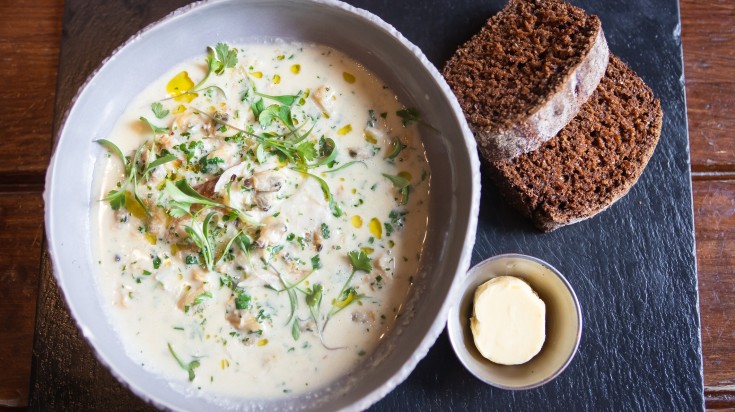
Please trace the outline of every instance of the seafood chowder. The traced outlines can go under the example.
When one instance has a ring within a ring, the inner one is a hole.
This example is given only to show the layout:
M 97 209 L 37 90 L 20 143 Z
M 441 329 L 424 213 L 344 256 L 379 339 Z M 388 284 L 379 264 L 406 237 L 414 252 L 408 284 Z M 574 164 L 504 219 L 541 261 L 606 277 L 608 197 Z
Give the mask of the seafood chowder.
M 180 65 L 143 91 L 131 104 L 107 137 L 96 141 L 105 149 L 97 165 L 100 201 L 94 201 L 99 268 L 98 287 L 109 308 L 107 312 L 127 354 L 146 369 L 166 378 L 182 390 L 217 396 L 271 398 L 318 389 L 360 367 L 361 361 L 380 348 L 381 339 L 392 329 L 417 272 L 426 233 L 430 174 L 417 125 L 424 122 L 415 109 L 403 106 L 392 91 L 363 66 L 331 48 L 311 44 L 274 42 L 233 46 L 220 44 L 194 60 Z

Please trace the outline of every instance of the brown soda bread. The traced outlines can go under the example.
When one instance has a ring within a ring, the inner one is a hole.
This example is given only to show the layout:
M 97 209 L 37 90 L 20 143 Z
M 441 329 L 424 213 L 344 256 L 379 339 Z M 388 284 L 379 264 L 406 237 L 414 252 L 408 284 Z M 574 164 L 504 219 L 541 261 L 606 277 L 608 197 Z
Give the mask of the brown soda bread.
M 548 141 L 538 149 L 512 159 L 489 162 L 490 174 L 506 199 L 526 216 L 531 218 L 539 229 L 547 231 L 591 217 L 609 206 L 627 193 L 641 175 L 657 144 L 661 132 L 662 114 L 660 103 L 639 77 L 616 57 L 611 56 L 606 73 L 598 87 L 573 120 L 562 129 L 556 137 Z
M 573 118 L 598 85 L 608 63 L 608 50 L 599 19 L 570 4 L 555 0 L 511 0 L 503 10 L 489 20 L 482 30 L 456 51 L 443 70 L 443 75 L 456 95 L 474 133 L 481 153 L 487 159 L 508 159 L 535 149 L 554 136 Z

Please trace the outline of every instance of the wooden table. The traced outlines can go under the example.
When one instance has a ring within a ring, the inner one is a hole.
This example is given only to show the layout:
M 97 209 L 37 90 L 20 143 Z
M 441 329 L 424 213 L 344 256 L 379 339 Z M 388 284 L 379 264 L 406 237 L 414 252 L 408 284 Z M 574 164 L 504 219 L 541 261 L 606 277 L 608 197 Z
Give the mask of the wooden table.
M 45 247 L 43 241 L 43 199 L 44 176 L 51 150 L 54 103 L 63 6 L 63 0 L 19 0 L 0 2 L 0 162 L 0 363 L 0 406 L 25 407 L 28 398 L 32 347 L 41 255 Z M 735 3 L 731 0 L 681 0 L 682 27 L 688 106 L 702 329 L 705 393 L 708 409 L 735 408 L 735 324 L 732 320 L 735 309 Z

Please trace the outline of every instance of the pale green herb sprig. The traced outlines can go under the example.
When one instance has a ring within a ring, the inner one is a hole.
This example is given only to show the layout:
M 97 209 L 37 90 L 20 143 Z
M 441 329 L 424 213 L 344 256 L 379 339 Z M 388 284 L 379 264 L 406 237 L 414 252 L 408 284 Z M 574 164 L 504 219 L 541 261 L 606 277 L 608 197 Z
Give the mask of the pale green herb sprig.
M 213 73 L 217 75 L 222 75 L 227 68 L 234 68 L 238 61 L 236 48 L 230 49 L 228 45 L 224 43 L 218 43 L 214 48 L 208 47 L 209 53 L 206 59 L 208 70 L 203 79 L 189 89 L 181 92 L 177 94 L 161 100 L 164 101 L 177 98 L 183 96 L 197 93 L 209 89 L 215 89 L 225 96 L 227 94 L 218 86 L 214 85 L 203 87 Z
M 140 156 L 143 150 L 148 144 L 147 142 L 138 147 L 131 162 L 124 156 L 120 148 L 112 142 L 106 139 L 99 139 L 95 141 L 116 156 L 122 162 L 124 171 L 124 177 L 118 189 L 110 191 L 102 200 L 109 202 L 112 209 L 117 210 L 126 205 L 126 194 L 128 188 L 132 186 L 133 197 L 145 212 L 146 216 L 150 217 L 150 212 L 147 206 L 140 197 L 137 190 L 138 179 L 146 180 L 151 172 L 157 167 L 176 159 L 174 155 L 170 154 L 160 157 L 149 163 L 144 166 L 141 173 L 138 167 Z M 141 116 L 141 120 L 148 125 L 154 134 L 158 133 L 162 129 L 153 125 L 145 118 Z
M 181 368 L 188 372 L 188 377 L 189 381 L 193 381 L 195 378 L 195 374 L 194 370 L 200 366 L 200 361 L 196 359 L 188 363 L 183 362 L 175 352 L 170 343 L 167 344 L 169 351 Z
M 383 173 L 382 175 L 391 181 L 394 186 L 398 190 L 401 195 L 400 204 L 404 205 L 408 203 L 410 187 L 410 182 L 406 179 L 400 176 Z

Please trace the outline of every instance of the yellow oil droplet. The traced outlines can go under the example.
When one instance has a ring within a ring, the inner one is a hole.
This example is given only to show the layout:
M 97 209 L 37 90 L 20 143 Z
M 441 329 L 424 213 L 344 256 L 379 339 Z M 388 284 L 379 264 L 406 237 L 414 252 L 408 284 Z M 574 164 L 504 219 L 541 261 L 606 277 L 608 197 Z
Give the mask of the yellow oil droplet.
M 398 176 L 403 178 L 410 182 L 412 178 L 411 174 L 409 172 L 405 171 L 402 171 L 398 173 Z
M 364 138 L 366 142 L 373 144 L 377 144 L 377 140 L 371 134 L 365 133 L 364 134 Z
M 257 345 L 260 346 L 264 346 L 268 344 L 268 339 L 262 339 L 258 341 Z
M 278 57 L 277 55 L 277 60 L 280 61 L 284 60 L 285 56 L 286 55 L 279 55 Z
M 167 93 L 171 96 L 178 96 L 173 99 L 180 102 L 191 102 L 198 95 L 195 93 L 189 93 L 183 94 L 192 88 L 195 84 L 189 76 L 187 71 L 182 71 L 173 77 L 168 83 L 166 87 Z
M 372 218 L 369 223 L 369 229 L 372 235 L 376 237 L 377 239 L 381 239 L 382 237 L 382 225 L 380 221 L 376 218 Z
M 275 84 L 279 84 L 281 80 L 281 79 L 280 75 L 276 74 L 273 77 L 273 83 Z
M 254 72 L 250 72 L 250 75 L 255 78 L 261 78 L 263 77 L 263 73 L 260 71 L 252 71 Z
M 156 245 L 157 241 L 157 239 L 155 235 L 149 232 L 146 232 L 145 235 L 144 234 L 146 240 L 152 245 Z
M 135 217 L 139 219 L 145 219 L 146 215 L 145 211 L 130 192 L 126 190 L 125 195 L 125 206 L 128 211 Z
M 300 64 L 293 64 L 290 69 L 290 71 L 294 74 L 299 74 L 301 69 L 301 68 Z
M 353 215 L 350 220 L 354 228 L 361 228 L 363 223 L 363 221 L 360 215 Z
M 345 135 L 350 132 L 352 131 L 352 129 L 351 124 L 348 124 L 337 130 L 337 134 L 341 135 Z
M 354 187 L 351 191 L 352 194 L 356 194 L 357 193 L 357 189 L 355 188 Z
M 222 359 L 220 363 L 221 365 L 221 369 L 223 369 L 223 370 L 230 366 L 230 364 L 228 360 L 226 359 Z
M 186 106 L 182 104 L 183 105 L 179 105 L 175 108 L 172 111 L 173 114 L 177 114 L 182 113 L 186 110 Z
M 351 84 L 355 82 L 356 80 L 355 76 L 350 73 L 346 72 L 343 72 L 343 77 L 346 82 Z
M 361 247 L 360 250 L 367 255 L 369 255 L 373 253 L 374 251 L 374 249 L 369 247 Z

